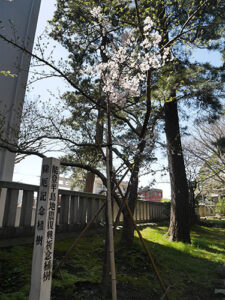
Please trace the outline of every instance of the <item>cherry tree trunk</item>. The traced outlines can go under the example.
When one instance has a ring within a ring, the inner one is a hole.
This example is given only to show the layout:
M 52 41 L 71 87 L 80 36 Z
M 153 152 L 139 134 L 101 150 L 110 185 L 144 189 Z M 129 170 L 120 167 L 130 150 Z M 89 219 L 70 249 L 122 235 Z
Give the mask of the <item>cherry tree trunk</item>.
M 95 135 L 96 141 L 100 144 L 102 143 L 103 139 L 103 131 L 104 125 L 103 127 L 104 121 L 103 123 L 104 111 L 101 109 L 99 109 L 98 112 L 98 114 L 96 122 Z M 95 180 L 95 174 L 90 172 L 88 172 L 86 176 L 86 179 L 85 183 L 84 192 L 93 193 L 93 189 Z
M 122 244 L 131 245 L 133 241 L 134 237 L 134 227 L 130 217 L 126 209 L 123 214 L 124 219 L 123 222 L 123 229 L 121 238 L 120 243 Z M 136 206 L 137 201 L 138 179 L 139 167 L 137 164 L 134 168 L 134 169 L 131 180 L 131 187 L 128 199 L 128 204 L 130 208 L 133 215 L 134 215 L 134 211 Z

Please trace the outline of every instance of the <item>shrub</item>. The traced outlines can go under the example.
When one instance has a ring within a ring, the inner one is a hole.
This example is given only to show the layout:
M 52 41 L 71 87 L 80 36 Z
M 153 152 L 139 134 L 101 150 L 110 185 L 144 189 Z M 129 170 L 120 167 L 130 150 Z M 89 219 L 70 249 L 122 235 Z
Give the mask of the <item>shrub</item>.
M 169 202 L 170 204 L 171 200 L 171 199 L 164 198 L 160 201 L 163 203 L 168 203 Z
M 216 205 L 216 213 L 220 214 L 221 215 L 225 215 L 225 198 L 221 198 L 223 199 L 220 199 Z
M 170 214 L 171 202 L 164 202 L 164 211 L 163 212 L 167 219 L 171 218 L 170 217 Z

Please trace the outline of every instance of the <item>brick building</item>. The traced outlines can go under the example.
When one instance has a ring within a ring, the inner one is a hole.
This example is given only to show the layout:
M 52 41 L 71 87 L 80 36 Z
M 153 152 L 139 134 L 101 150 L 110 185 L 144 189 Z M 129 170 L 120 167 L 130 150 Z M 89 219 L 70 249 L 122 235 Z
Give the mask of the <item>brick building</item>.
M 141 200 L 157 202 L 161 202 L 161 201 L 163 197 L 163 191 L 160 189 L 156 189 L 152 188 L 152 189 L 148 187 L 144 187 L 146 188 L 139 189 L 138 194 Z

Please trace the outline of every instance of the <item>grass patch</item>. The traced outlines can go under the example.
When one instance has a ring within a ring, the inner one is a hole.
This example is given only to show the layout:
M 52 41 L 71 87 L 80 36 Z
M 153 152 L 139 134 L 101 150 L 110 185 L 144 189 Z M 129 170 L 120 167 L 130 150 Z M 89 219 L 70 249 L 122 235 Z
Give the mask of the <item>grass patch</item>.
M 165 234 L 168 228 L 164 226 L 152 226 L 142 230 L 143 236 L 154 259 L 160 275 L 167 286 L 171 286 L 169 293 L 169 299 L 174 300 L 205 299 L 203 300 L 221 299 L 213 295 L 216 282 L 218 279 L 216 272 L 216 267 L 225 261 L 225 247 L 224 243 L 225 229 L 212 227 L 195 226 L 192 230 L 192 245 L 187 245 L 182 243 L 170 242 L 167 240 Z M 52 300 L 66 299 L 69 296 L 71 300 L 76 299 L 91 299 L 95 300 L 102 299 L 100 285 L 101 280 L 102 264 L 104 253 L 104 238 L 100 235 L 83 238 L 81 242 L 74 251 L 63 267 L 61 272 L 64 280 L 58 274 L 54 277 L 52 285 Z M 120 246 L 118 242 L 120 237 L 119 232 L 116 237 L 116 262 L 118 286 L 118 299 L 160 299 L 162 292 L 158 281 L 137 236 L 135 238 L 133 246 L 128 249 Z M 32 245 L 27 245 L 0 249 L 0 300 L 19 300 L 28 299 L 29 291 L 32 255 Z M 73 241 L 72 239 L 57 242 L 55 246 L 54 264 L 60 261 Z
M 224 242 L 225 230 L 218 228 L 210 228 L 195 226 L 192 231 L 192 244 L 190 245 L 177 242 L 169 242 L 164 235 L 167 231 L 167 227 L 161 227 L 147 228 L 142 232 L 144 237 L 145 238 L 163 278 L 167 285 L 173 286 L 170 292 L 170 299 L 195 299 L 190 295 L 195 295 L 197 299 L 214 299 L 213 290 L 217 279 L 216 270 L 217 264 L 225 262 L 225 247 Z

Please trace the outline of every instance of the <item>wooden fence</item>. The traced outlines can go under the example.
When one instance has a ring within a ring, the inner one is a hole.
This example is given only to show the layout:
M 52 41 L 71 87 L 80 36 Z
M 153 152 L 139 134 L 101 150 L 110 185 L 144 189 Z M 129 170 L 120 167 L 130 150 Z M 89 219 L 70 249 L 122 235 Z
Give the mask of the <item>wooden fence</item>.
M 0 181 L 0 239 L 23 236 L 30 236 L 34 234 L 35 215 L 39 186 L 13 182 Z M 57 232 L 62 232 L 73 231 L 88 223 L 95 213 L 105 200 L 105 196 L 96 194 L 87 193 L 64 190 L 59 189 L 59 195 L 57 221 Z M 167 213 L 165 204 L 138 200 L 134 215 L 137 223 L 144 223 L 167 218 Z M 104 209 L 95 221 L 95 224 L 104 226 L 105 218 Z M 115 221 L 119 207 L 114 203 L 113 207 L 114 215 L 113 217 Z M 120 222 L 123 222 L 123 217 L 121 213 Z

